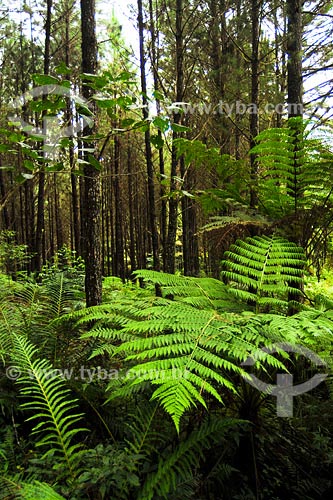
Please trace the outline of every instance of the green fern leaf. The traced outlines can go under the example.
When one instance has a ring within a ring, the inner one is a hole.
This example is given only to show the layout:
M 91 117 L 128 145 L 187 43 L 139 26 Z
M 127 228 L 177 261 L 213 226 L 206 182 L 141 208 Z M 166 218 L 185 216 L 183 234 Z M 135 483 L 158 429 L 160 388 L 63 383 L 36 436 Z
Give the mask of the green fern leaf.
M 42 446 L 46 448 L 45 456 L 55 453 L 66 466 L 68 477 L 74 477 L 77 472 L 83 448 L 78 444 L 72 444 L 73 438 L 80 432 L 86 429 L 77 428 L 77 423 L 81 420 L 82 414 L 78 414 L 76 400 L 68 399 L 69 391 L 64 380 L 60 377 L 58 371 L 46 360 L 36 358 L 38 351 L 28 340 L 18 334 L 13 334 L 13 341 L 15 349 L 12 355 L 12 360 L 17 366 L 21 374 L 17 381 L 20 387 L 20 391 L 23 396 L 28 396 L 29 400 L 21 405 L 23 409 L 34 412 L 27 420 L 38 420 L 32 432 L 41 436 L 37 442 L 37 446 Z

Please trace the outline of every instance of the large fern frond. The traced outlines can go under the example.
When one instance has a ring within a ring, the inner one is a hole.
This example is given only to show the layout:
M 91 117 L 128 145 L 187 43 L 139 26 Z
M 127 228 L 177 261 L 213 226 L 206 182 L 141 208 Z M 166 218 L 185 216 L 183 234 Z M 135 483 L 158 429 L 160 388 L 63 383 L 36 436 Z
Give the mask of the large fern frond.
M 257 312 L 267 307 L 276 309 L 280 312 L 287 311 L 290 294 L 295 298 L 301 294 L 300 290 L 296 285 L 303 284 L 303 270 L 305 263 L 305 256 L 302 248 L 289 241 L 277 236 L 258 236 L 237 241 L 225 255 L 223 276 L 228 279 L 232 287 L 229 291 L 237 297 L 249 303 L 255 304 Z
M 64 466 L 68 477 L 74 477 L 77 472 L 81 456 L 81 445 L 72 443 L 79 432 L 85 430 L 76 426 L 83 416 L 77 412 L 77 402 L 69 397 L 69 390 L 66 386 L 65 381 L 59 376 L 59 371 L 54 369 L 46 359 L 37 359 L 38 349 L 24 337 L 13 333 L 14 350 L 12 354 L 12 362 L 16 364 L 20 374 L 17 380 L 22 395 L 29 400 L 21 404 L 22 408 L 32 414 L 27 420 L 32 421 L 37 420 L 32 432 L 40 437 L 36 444 L 46 449 L 44 456 L 55 454 Z
M 298 210 L 307 210 L 310 217 L 313 207 L 327 203 L 327 197 L 333 185 L 332 167 L 333 163 L 333 154 L 325 144 L 317 139 L 310 138 L 306 130 L 306 125 L 300 118 L 294 118 L 288 121 L 288 127 L 267 129 L 259 134 L 256 139 L 257 145 L 252 149 L 252 153 L 256 154 L 259 176 L 259 195 L 261 204 L 267 212 L 275 219 L 284 217 Z
M 272 341 L 261 332 L 259 325 L 245 317 L 241 319 L 238 315 L 220 314 L 212 310 L 200 310 L 181 302 L 169 301 L 168 305 L 151 307 L 145 311 L 145 318 L 127 323 L 118 334 L 120 340 L 122 332 L 133 336 L 129 341 L 125 341 L 115 349 L 115 355 L 126 355 L 129 368 L 124 381 L 125 386 L 114 390 L 109 399 L 120 396 L 124 397 L 131 393 L 131 390 L 148 382 L 157 387 L 152 395 L 152 400 L 156 399 L 171 416 L 178 431 L 181 416 L 194 405 L 201 404 L 207 408 L 206 399 L 213 398 L 222 403 L 222 392 L 226 390 L 236 392 L 236 388 L 232 380 L 233 375 L 248 376 L 241 366 L 242 362 L 257 349 L 260 343 L 268 344 Z M 274 366 L 284 366 L 272 356 L 267 355 L 266 362 Z
M 150 283 L 161 286 L 163 297 L 169 298 L 186 303 L 196 308 L 203 309 L 210 309 L 234 312 L 240 310 L 240 304 L 230 292 L 229 288 L 222 282 L 216 279 L 206 277 L 198 279 L 199 278 L 181 276 L 148 270 L 138 270 L 133 273 L 138 278 L 143 279 L 145 283 Z M 241 308 L 244 309 L 244 304 Z

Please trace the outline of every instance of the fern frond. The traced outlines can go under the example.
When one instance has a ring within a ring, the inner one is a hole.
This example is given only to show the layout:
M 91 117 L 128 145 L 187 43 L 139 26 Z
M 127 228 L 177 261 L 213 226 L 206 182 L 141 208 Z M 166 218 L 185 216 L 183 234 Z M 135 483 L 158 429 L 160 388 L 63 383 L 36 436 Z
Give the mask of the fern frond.
M 170 498 L 170 494 L 176 490 L 179 483 L 186 481 L 192 476 L 192 472 L 205 458 L 204 451 L 212 446 L 213 443 L 220 441 L 222 437 L 237 426 L 245 422 L 236 419 L 218 418 L 215 419 L 208 419 L 184 441 L 179 444 L 169 457 L 160 459 L 158 464 L 157 471 L 148 475 L 144 485 L 138 496 L 138 500 L 151 500 L 158 496 L 165 499 Z
M 133 275 L 155 285 L 159 285 L 162 290 L 163 297 L 169 298 L 186 303 L 195 307 L 200 307 L 200 309 L 208 308 L 220 310 L 227 310 L 234 311 L 238 310 L 238 304 L 229 292 L 229 288 L 219 280 L 212 278 L 199 278 L 180 276 L 148 270 L 137 270 Z
M 305 264 L 305 256 L 302 248 L 278 236 L 256 236 L 256 237 L 239 240 L 225 254 L 226 259 L 223 263 L 225 269 L 222 273 L 229 281 L 233 282 L 233 287 L 230 291 L 240 299 L 254 303 L 258 312 L 267 306 L 282 311 L 287 308 L 290 295 L 296 296 L 301 294 L 300 289 L 294 285 L 303 283 L 303 268 Z
M 156 417 L 158 406 L 154 405 L 150 407 L 146 406 L 143 411 L 139 406 L 136 414 L 132 415 L 132 421 L 126 425 L 130 435 L 130 439 L 126 439 L 127 448 L 130 453 L 134 454 L 137 458 L 138 463 L 142 462 L 154 453 L 158 453 L 158 447 L 162 445 L 166 438 L 161 433 L 154 430 L 153 423 Z
M 231 375 L 247 375 L 241 366 L 241 362 L 246 360 L 249 355 L 257 349 L 260 343 L 269 344 L 267 337 L 259 333 L 262 328 L 260 321 L 255 317 L 251 320 L 230 314 L 220 315 L 211 310 L 199 310 L 180 302 L 170 301 L 168 306 L 148 308 L 144 319 L 129 322 L 121 331 L 135 337 L 123 343 L 115 349 L 115 355 L 126 356 L 125 361 L 130 363 L 125 385 L 112 391 L 109 400 L 127 395 L 138 386 L 148 381 L 154 386 L 158 386 L 152 394 L 152 400 L 156 399 L 160 402 L 167 413 L 171 416 L 178 431 L 181 417 L 190 407 L 200 404 L 206 407 L 205 398 L 213 398 L 222 403 L 221 391 L 225 390 L 237 392 Z M 273 366 L 278 364 L 277 360 L 267 354 L 264 361 Z
M 65 498 L 57 493 L 50 485 L 38 481 L 34 481 L 31 483 L 23 483 L 23 484 L 20 490 L 20 494 L 19 498 L 21 498 L 24 500 L 65 500 Z
M 21 374 L 17 381 L 20 387 L 20 391 L 23 396 L 28 396 L 29 400 L 21 405 L 22 409 L 34 412 L 27 421 L 37 420 L 32 433 L 41 435 L 36 445 L 46 447 L 45 457 L 49 454 L 56 454 L 66 466 L 68 477 L 74 477 L 77 472 L 82 452 L 81 445 L 72 443 L 74 437 L 80 432 L 86 429 L 77 428 L 77 423 L 81 420 L 82 414 L 78 414 L 76 401 L 68 397 L 70 392 L 62 378 L 47 360 L 36 358 L 38 351 L 28 340 L 18 334 L 13 334 L 13 338 L 15 350 L 12 355 L 12 360 L 17 366 Z

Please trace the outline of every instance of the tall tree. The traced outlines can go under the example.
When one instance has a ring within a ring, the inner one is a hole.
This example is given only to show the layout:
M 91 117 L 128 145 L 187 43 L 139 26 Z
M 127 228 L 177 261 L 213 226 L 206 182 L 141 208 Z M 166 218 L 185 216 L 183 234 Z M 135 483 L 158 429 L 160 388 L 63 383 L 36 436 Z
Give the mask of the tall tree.
M 251 148 L 255 146 L 255 138 L 259 132 L 259 83 L 259 48 L 260 28 L 261 0 L 252 0 L 251 9 L 252 41 L 251 64 L 251 105 L 253 109 L 250 115 L 250 144 Z M 255 154 L 250 154 L 251 172 L 250 207 L 255 208 L 258 202 L 257 187 L 257 168 Z
M 179 136 L 177 128 L 173 130 L 171 158 L 171 174 L 170 187 L 169 210 L 168 233 L 165 248 L 166 258 L 165 256 L 166 271 L 170 273 L 175 273 L 175 248 L 177 232 L 178 208 L 178 200 L 176 194 L 177 187 L 178 159 L 178 153 L 175 145 L 175 141 Z M 183 102 L 184 90 L 184 69 L 183 65 L 184 51 L 183 13 L 184 9 L 183 0 L 176 0 L 175 40 L 176 74 L 176 103 Z M 181 123 L 182 116 L 178 110 L 173 113 L 173 121 L 176 126 Z
M 150 137 L 150 130 L 148 127 L 145 132 L 145 144 L 146 160 L 148 183 L 149 211 L 149 215 L 153 260 L 153 265 L 154 269 L 159 270 L 160 266 L 159 255 L 159 250 L 156 213 L 155 200 L 154 170 L 153 165 L 153 161 Z M 141 83 L 143 112 L 143 119 L 147 120 L 149 116 L 147 94 L 147 87 L 145 67 L 144 33 L 143 7 L 142 0 L 138 0 L 137 4 L 138 8 L 139 48 L 140 46 L 140 67 Z
M 87 307 L 100 304 L 102 300 L 101 225 L 101 184 L 100 173 L 96 166 L 97 159 L 91 155 L 91 150 L 96 148 L 94 143 L 85 143 L 84 152 L 84 158 L 86 162 L 84 169 L 84 195 L 83 202 L 84 236 L 85 282 L 86 300 Z M 89 74 L 96 74 L 97 68 L 97 47 L 95 17 L 95 0 L 81 0 L 82 67 L 82 72 Z M 92 94 L 92 90 L 88 85 L 84 85 L 82 89 L 82 95 L 87 101 L 91 100 Z M 83 136 L 91 136 L 94 132 L 95 126 L 85 125 L 83 132 Z
M 302 116 L 303 112 L 302 105 L 303 100 L 302 91 L 302 12 L 303 0 L 287 0 L 287 13 L 288 21 L 287 44 L 288 62 L 287 66 L 288 72 L 287 80 L 288 94 L 288 117 L 290 118 L 298 116 Z
M 40 273 L 45 256 L 45 213 L 44 215 L 45 207 L 45 173 L 44 166 L 42 163 L 38 180 L 37 216 L 36 237 L 35 251 L 36 253 L 36 269 L 37 273 Z M 44 74 L 48 76 L 50 68 L 50 54 L 51 32 L 51 26 L 52 6 L 53 0 L 47 0 L 47 4 L 45 28 L 45 38 L 44 61 Z

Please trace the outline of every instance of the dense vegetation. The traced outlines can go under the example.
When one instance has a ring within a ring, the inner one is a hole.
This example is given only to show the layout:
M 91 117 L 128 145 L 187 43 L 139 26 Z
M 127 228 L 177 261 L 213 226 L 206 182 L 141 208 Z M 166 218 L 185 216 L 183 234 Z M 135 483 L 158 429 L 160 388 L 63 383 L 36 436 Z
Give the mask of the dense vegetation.
M 293 398 L 293 416 L 286 418 L 278 417 L 275 397 L 248 384 L 249 368 L 243 365 L 251 357 L 256 361 L 255 374 L 263 381 L 275 384 L 277 373 L 291 372 L 294 384 L 307 381 L 317 373 L 331 373 L 331 340 L 333 325 L 333 301 L 314 280 L 306 289 L 306 300 L 302 305 L 294 299 L 302 293 L 299 286 L 305 258 L 302 249 L 282 238 L 274 236 L 249 238 L 238 242 L 226 255 L 224 277 L 232 280 L 232 286 L 212 278 L 191 278 L 145 270 L 135 272 L 136 281 L 125 284 L 117 277 L 104 278 L 102 305 L 84 308 L 83 265 L 71 262 L 69 253 L 59 256 L 58 262 L 44 268 L 42 284 L 12 280 L 3 274 L 0 341 L 2 362 L 1 375 L 1 498 L 142 499 L 169 498 L 329 498 L 331 489 L 332 459 L 332 405 L 330 376 L 314 390 Z M 300 347 L 321 356 L 322 367 Z M 291 307 L 299 312 L 288 315 Z
M 94 0 L 28 1 L 17 6 L 1 0 L 0 58 L 0 499 L 211 500 L 220 499 L 309 500 L 333 497 L 332 359 L 333 307 L 332 283 L 333 161 L 329 99 L 332 83 L 331 2 L 240 0 L 224 1 L 138 0 L 134 7 L 138 36 L 137 67 L 117 20 L 103 10 L 96 13 Z

